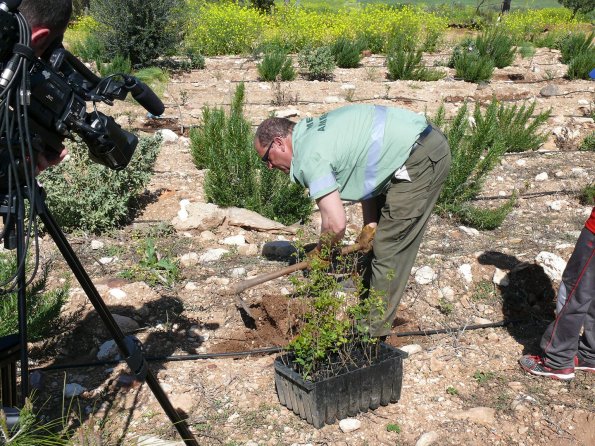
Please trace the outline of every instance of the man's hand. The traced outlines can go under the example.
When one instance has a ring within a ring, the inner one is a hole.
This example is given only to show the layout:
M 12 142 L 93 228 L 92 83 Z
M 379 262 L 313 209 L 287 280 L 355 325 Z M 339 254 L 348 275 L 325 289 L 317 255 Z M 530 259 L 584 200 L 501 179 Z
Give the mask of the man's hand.
M 60 154 L 52 156 L 48 158 L 44 153 L 39 153 L 37 157 L 37 174 L 43 171 L 49 167 L 59 164 L 68 154 L 68 150 L 65 148 L 63 148 Z
M 363 227 L 359 235 L 356 240 L 356 241 L 360 246 L 361 251 L 366 253 L 372 250 L 373 242 L 375 236 L 376 228 L 376 223 L 372 224 L 368 224 Z

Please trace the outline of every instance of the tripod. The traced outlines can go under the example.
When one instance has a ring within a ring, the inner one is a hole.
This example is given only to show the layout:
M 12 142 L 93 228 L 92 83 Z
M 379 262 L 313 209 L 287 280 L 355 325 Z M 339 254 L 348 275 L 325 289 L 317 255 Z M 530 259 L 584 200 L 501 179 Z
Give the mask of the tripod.
M 123 334 L 100 295 L 45 203 L 45 194 L 44 189 L 33 180 L 30 187 L 20 185 L 19 194 L 6 195 L 0 206 L 0 211 L 8 225 L 13 225 L 14 231 L 9 227 L 4 238 L 9 247 L 17 247 L 17 262 L 20 267 L 17 274 L 17 287 L 21 376 L 21 399 L 23 404 L 29 393 L 26 314 L 26 281 L 24 264 L 26 253 L 25 245 L 24 202 L 17 195 L 27 198 L 32 208 L 32 215 L 38 215 L 45 226 L 46 230 L 53 240 L 109 332 L 136 378 L 141 381 L 146 381 L 152 392 L 182 438 L 185 444 L 191 446 L 198 446 L 198 442 L 190 431 L 186 422 L 174 408 L 155 376 L 148 367 L 140 342 L 135 338 Z

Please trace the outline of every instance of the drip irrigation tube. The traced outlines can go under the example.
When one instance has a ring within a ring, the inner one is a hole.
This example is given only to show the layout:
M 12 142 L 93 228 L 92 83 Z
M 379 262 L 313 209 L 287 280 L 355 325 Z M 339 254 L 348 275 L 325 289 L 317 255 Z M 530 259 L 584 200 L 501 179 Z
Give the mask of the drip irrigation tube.
M 219 353 L 188 354 L 184 355 L 160 356 L 146 357 L 145 359 L 149 362 L 191 361 L 205 359 L 216 359 L 221 358 L 251 356 L 257 354 L 271 354 L 283 351 L 283 347 L 269 347 L 244 351 Z M 446 328 L 442 329 L 433 329 L 395 333 L 391 333 L 386 337 L 394 337 L 425 336 L 439 334 L 444 334 L 465 331 L 506 326 L 513 323 L 522 322 L 522 320 L 504 320 L 499 322 Z M 63 370 L 77 368 L 97 367 L 111 365 L 116 365 L 125 362 L 123 359 L 121 360 L 109 360 L 84 363 L 57 365 L 30 369 L 30 371 L 46 371 Z

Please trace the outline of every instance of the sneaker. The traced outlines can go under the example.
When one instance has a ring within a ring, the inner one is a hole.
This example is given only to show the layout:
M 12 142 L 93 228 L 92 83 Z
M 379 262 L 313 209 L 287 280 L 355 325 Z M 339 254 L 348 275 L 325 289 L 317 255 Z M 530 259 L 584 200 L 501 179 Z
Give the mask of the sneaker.
M 575 370 L 579 370 L 588 372 L 595 373 L 595 364 L 588 363 L 585 361 L 578 358 L 578 356 L 575 356 L 574 360 Z
M 554 369 L 546 366 L 543 357 L 531 355 L 524 355 L 519 361 L 520 366 L 528 373 L 539 376 L 544 376 L 559 380 L 570 380 L 575 377 L 574 368 L 572 367 L 561 369 Z

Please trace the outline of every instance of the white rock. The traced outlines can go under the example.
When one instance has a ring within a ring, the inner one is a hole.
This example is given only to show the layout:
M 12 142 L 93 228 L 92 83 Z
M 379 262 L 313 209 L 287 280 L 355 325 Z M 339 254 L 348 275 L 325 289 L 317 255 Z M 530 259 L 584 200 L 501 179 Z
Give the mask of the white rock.
M 181 212 L 181 216 L 176 216 L 172 221 L 174 228 L 179 231 L 185 231 L 193 229 L 203 231 L 212 229 L 218 227 L 225 219 L 226 215 L 226 211 L 211 203 L 190 203 L 183 206 L 181 202 L 181 206 L 185 212 Z
M 114 340 L 108 340 L 101 345 L 97 354 L 97 359 L 102 361 L 115 358 L 119 354 L 119 350 Z
M 429 446 L 433 444 L 439 440 L 440 436 L 438 432 L 434 431 L 430 431 L 425 433 L 420 436 L 415 445 L 416 446 Z
M 542 251 L 536 256 L 535 261 L 538 265 L 542 266 L 546 275 L 551 279 L 559 282 L 562 278 L 562 274 L 566 266 L 566 262 L 560 257 L 555 254 L 548 252 Z
M 199 257 L 197 253 L 195 252 L 192 252 L 184 254 L 179 258 L 182 265 L 187 267 L 195 265 L 199 263 Z
M 210 231 L 202 231 L 199 236 L 201 240 L 210 241 L 215 239 L 216 237 L 214 233 Z
M 227 421 L 228 423 L 232 423 L 240 419 L 240 415 L 236 412 L 233 413 L 233 414 L 228 417 Z
M 246 275 L 246 269 L 242 267 L 238 268 L 234 268 L 231 272 L 231 277 L 233 278 L 237 278 L 242 277 Z
M 572 176 L 576 178 L 581 178 L 586 177 L 589 175 L 586 170 L 580 167 L 576 167 L 571 169 Z
M 328 96 L 323 99 L 323 102 L 328 104 L 335 103 L 339 103 L 344 101 L 345 100 L 341 98 L 336 96 Z
M 75 383 L 70 383 L 65 386 L 64 394 L 65 393 L 66 398 L 71 398 L 77 396 L 78 396 L 87 390 L 87 389 L 79 384 Z
M 239 235 L 231 236 L 224 239 L 220 241 L 220 244 L 228 245 L 233 246 L 239 246 L 247 244 L 244 235 Z
M 155 133 L 160 134 L 162 138 L 164 143 L 173 142 L 179 141 L 178 140 L 178 136 L 176 133 L 169 129 L 160 129 Z
M 112 314 L 115 321 L 121 330 L 125 333 L 129 333 L 134 331 L 139 328 L 139 324 L 133 319 L 129 317 L 117 314 Z
M 188 219 L 189 215 L 187 208 L 190 203 L 189 199 L 184 199 L 180 201 L 180 209 L 177 214 L 179 220 L 183 221 L 187 219 Z
M 423 266 L 416 271 L 415 276 L 415 281 L 422 285 L 431 283 L 432 281 L 436 279 L 437 275 L 431 267 L 427 266 Z
M 108 293 L 112 298 L 119 300 L 121 300 L 127 297 L 127 293 L 126 292 L 119 288 L 111 288 Z
M 295 109 L 284 109 L 286 110 L 281 110 L 275 111 L 274 116 L 280 118 L 287 118 L 299 116 L 300 114 L 299 110 Z
M 537 181 L 539 182 L 547 180 L 549 178 L 547 172 L 543 172 L 535 176 L 535 181 Z
M 493 277 L 493 283 L 497 285 L 505 287 L 509 285 L 510 281 L 509 277 L 507 272 L 498 268 L 496 268 Z
M 474 317 L 473 320 L 473 324 L 476 325 L 483 325 L 490 324 L 494 323 L 490 320 L 485 318 L 478 317 Z
M 198 287 L 196 283 L 191 281 L 187 283 L 184 288 L 189 291 L 193 291 L 198 289 Z
M 361 426 L 361 421 L 357 419 L 349 418 L 347 418 L 339 421 L 339 426 L 342 432 L 347 433 L 352 432 L 359 429 Z
M 521 167 L 526 165 L 527 163 L 528 162 L 524 159 L 518 159 L 516 162 L 517 165 Z
M 254 244 L 244 244 L 246 245 L 241 245 L 237 247 L 239 255 L 248 256 L 254 256 L 258 255 L 259 249 L 258 251 L 258 246 Z
M 450 287 L 444 287 L 439 290 L 440 292 L 440 297 L 442 297 L 449 301 L 450 301 L 454 300 L 454 296 L 455 296 L 454 290 Z
M 103 257 L 99 259 L 99 263 L 100 263 L 103 265 L 109 264 L 113 262 L 117 258 L 113 257 Z
M 464 233 L 470 236 L 475 236 L 479 235 L 479 231 L 478 230 L 474 228 L 470 228 L 463 226 L 459 226 L 458 228 Z
M 399 349 L 405 352 L 410 356 L 414 355 L 423 351 L 423 349 L 421 345 L 417 344 L 411 344 L 399 347 Z
M 100 249 L 104 247 L 104 243 L 102 241 L 96 240 L 92 240 L 90 245 L 92 250 L 96 250 Z
M 469 264 L 463 264 L 459 266 L 458 271 L 467 283 L 471 283 L 473 280 L 472 270 L 472 266 Z
M 354 90 L 356 89 L 355 85 L 351 84 L 342 84 L 340 88 L 343 90 Z
M 586 99 L 580 99 L 576 102 L 578 102 L 578 105 L 584 106 L 588 106 L 590 105 L 590 101 Z
M 563 200 L 558 200 L 548 203 L 548 206 L 551 210 L 556 211 L 561 211 L 568 203 L 567 201 Z
M 225 249 L 217 248 L 219 249 L 210 249 L 205 252 L 201 255 L 199 257 L 199 263 L 203 264 L 208 262 L 217 261 L 221 259 L 221 257 L 228 253 L 229 253 L 229 251 Z
M 488 407 L 476 407 L 465 411 L 456 412 L 451 415 L 453 419 L 465 420 L 469 420 L 478 424 L 486 425 L 490 425 L 494 424 L 496 412 L 495 409 Z

